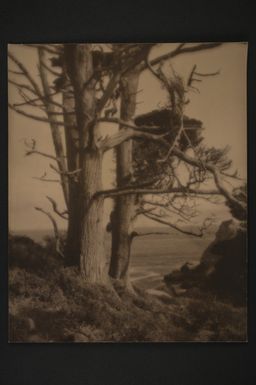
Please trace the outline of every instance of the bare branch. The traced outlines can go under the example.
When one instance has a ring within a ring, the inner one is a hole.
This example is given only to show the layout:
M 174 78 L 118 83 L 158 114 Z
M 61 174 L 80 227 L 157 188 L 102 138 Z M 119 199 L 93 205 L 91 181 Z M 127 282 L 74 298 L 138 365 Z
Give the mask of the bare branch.
M 53 160 L 58 161 L 58 158 L 49 154 L 39 151 L 35 150 L 30 150 L 28 151 L 27 151 L 25 155 L 28 156 L 33 154 L 37 154 L 42 156 Z
M 60 183 L 62 182 L 58 179 L 50 179 L 46 178 L 46 175 L 48 174 L 44 173 L 41 177 L 31 177 L 34 179 L 39 180 L 45 182 L 51 182 Z
M 51 214 L 43 209 L 38 207 L 35 207 L 35 210 L 39 211 L 45 214 L 50 220 L 53 226 L 55 238 L 55 245 L 56 251 L 63 259 L 64 257 L 64 255 L 61 250 L 61 237 L 60 237 L 57 224 L 55 220 Z
M 78 174 L 83 170 L 80 168 L 75 170 L 69 171 L 61 171 L 57 168 L 54 165 L 50 164 L 50 168 L 51 168 L 56 172 L 61 175 L 62 174 L 69 176 L 73 178 L 77 176 L 75 175 Z
M 179 55 L 188 53 L 197 52 L 204 50 L 212 49 L 221 46 L 222 43 L 217 43 L 211 42 L 213 43 L 202 43 L 196 44 L 192 46 L 186 47 L 186 43 L 181 43 L 176 49 L 172 51 L 162 55 L 150 61 L 151 66 L 158 64 L 163 61 L 173 58 Z M 147 67 L 146 63 L 145 63 L 141 66 L 141 70 L 145 70 Z
M 151 232 L 143 233 L 139 233 L 135 231 L 131 233 L 131 238 L 140 237 L 154 235 L 170 235 L 170 233 L 168 232 Z
M 243 210 L 246 210 L 246 205 L 235 198 L 225 187 L 221 179 L 220 175 L 221 175 L 219 170 L 212 164 L 207 163 L 195 158 L 193 158 L 176 148 L 173 149 L 173 154 L 177 156 L 180 159 L 187 163 L 197 167 L 202 168 L 202 167 L 212 173 L 213 176 L 217 187 L 220 192 L 229 202 Z
M 99 191 L 95 196 L 102 195 L 105 197 L 113 197 L 118 196 L 135 194 L 146 195 L 169 194 L 177 193 L 188 194 L 216 195 L 220 195 L 220 192 L 218 190 L 210 189 L 201 190 L 197 189 L 187 189 L 183 187 L 177 187 L 158 189 L 160 188 L 137 188 L 136 186 L 132 186 L 132 187 L 121 188 L 105 190 Z
M 24 73 L 20 71 L 16 71 L 9 69 L 8 68 L 8 72 L 13 74 L 14 75 L 20 75 L 24 76 Z
M 62 52 L 60 48 L 61 47 L 55 46 L 55 48 L 54 49 L 52 44 L 51 46 L 44 44 L 22 44 L 25 46 L 29 48 L 39 48 L 51 54 L 58 55 Z
M 216 76 L 220 74 L 220 70 L 215 71 L 217 72 L 209 73 L 204 73 L 194 72 L 195 75 L 202 77 L 207 77 Z
M 34 94 L 32 95 L 37 95 L 37 94 L 34 89 L 30 86 L 26 84 L 19 83 L 11 79 L 8 79 L 8 83 L 9 83 L 17 87 L 19 90 L 24 89 L 25 89 L 30 92 Z M 41 96 L 40 98 L 37 99 L 41 100 Z
M 157 162 L 160 163 L 165 163 L 169 158 L 174 148 L 177 144 L 181 136 L 182 132 L 184 132 L 183 115 L 181 118 L 181 123 L 174 140 L 168 151 L 166 155 L 163 159 L 158 159 Z
M 43 106 L 45 106 L 45 102 L 44 102 L 47 98 L 47 102 L 50 104 L 52 104 L 59 108 L 63 109 L 63 105 L 55 101 L 51 98 L 51 100 L 49 100 L 49 97 L 53 96 L 59 93 L 59 91 L 56 91 L 47 95 L 42 95 L 42 97 L 38 98 L 30 99 L 28 100 L 32 103 L 35 103 L 39 101 L 42 101 L 43 103 L 42 107 Z M 20 103 L 16 103 L 15 102 L 14 107 L 18 107 L 22 106 L 27 105 L 27 101 Z M 20 86 L 16 83 L 15 85 L 18 87 Z M 13 83 L 15 83 L 10 80 L 8 81 Z M 37 105 L 39 107 L 41 106 Z M 36 106 L 35 104 L 34 105 Z
M 36 150 L 36 143 L 35 139 L 32 139 L 32 143 L 28 143 L 26 139 L 24 141 L 25 146 L 29 148 L 30 149 L 26 151 L 25 156 L 29 156 L 35 154 L 36 154 L 40 155 L 49 159 L 51 159 L 57 162 L 59 161 L 59 159 L 53 155 L 47 153 L 41 152 L 43 151 Z M 66 159 L 66 156 L 65 157 Z
M 112 123 L 117 124 L 124 127 L 130 128 L 134 130 L 141 131 L 149 132 L 150 133 L 160 129 L 162 127 L 156 126 L 150 126 L 152 125 L 146 126 L 147 125 L 137 127 L 136 125 L 131 123 L 131 121 L 129 122 L 125 121 L 121 119 L 115 118 L 109 118 L 103 117 L 97 119 L 97 122 Z
M 154 69 L 149 60 L 149 53 L 148 56 L 146 59 L 146 63 L 148 68 L 153 75 L 164 84 L 167 89 L 169 89 L 169 83 L 167 79 L 164 75 L 162 71 L 159 70 L 157 71 Z
M 154 207 L 152 208 L 146 209 L 144 209 L 140 208 L 142 209 L 137 209 L 133 217 L 132 218 L 133 220 L 138 217 L 138 216 L 143 214 L 146 213 L 154 211 L 156 208 Z
M 47 198 L 50 202 L 52 205 L 54 212 L 58 215 L 63 219 L 68 220 L 68 215 L 67 217 L 68 211 L 66 210 L 62 212 L 58 210 L 60 209 L 58 209 L 56 201 L 52 198 L 48 196 L 47 197 Z
M 23 64 L 10 52 L 8 52 L 8 56 L 19 68 L 24 74 L 24 75 L 28 80 L 32 86 L 36 94 L 40 97 L 42 96 L 41 90 L 40 89 L 38 85 L 30 74 L 29 72 Z
M 226 177 L 231 178 L 242 181 L 244 181 L 247 179 L 245 178 L 239 177 L 237 173 L 237 171 L 236 171 L 232 174 L 224 173 L 226 172 L 221 171 L 220 174 Z
M 115 147 L 121 144 L 130 139 L 141 139 L 154 140 L 161 141 L 167 134 L 168 133 L 161 134 L 163 133 L 155 134 L 146 132 L 135 127 L 136 128 L 128 128 L 129 125 L 125 124 L 127 128 L 122 128 L 116 133 L 110 136 L 104 137 L 106 138 L 101 138 L 97 141 L 97 145 L 99 149 L 102 149 L 102 151 L 106 151 Z
M 220 70 L 217 71 L 212 73 L 202 73 L 196 72 L 196 70 L 197 66 L 195 64 L 192 69 L 187 82 L 187 86 L 193 88 L 192 85 L 193 82 L 200 82 L 203 80 L 195 78 L 194 75 L 198 76 L 199 77 L 209 77 L 216 76 L 220 74 Z
M 188 215 L 187 212 L 186 214 L 182 207 L 179 208 L 175 206 L 169 201 L 165 203 L 158 202 L 154 201 L 145 201 L 144 199 L 143 204 L 153 206 L 155 210 L 158 206 L 159 207 L 167 211 L 172 214 L 179 216 L 185 220 L 187 222 L 191 222 L 190 218 L 191 220 L 192 215 Z M 153 210 L 144 210 L 145 212 L 149 211 L 149 212 Z M 143 209 L 142 212 L 139 214 L 144 214 Z M 172 208 L 172 209 L 170 208 L 171 206 Z M 156 215 L 156 213 L 153 214 Z
M 48 115 L 51 116 L 63 116 L 64 114 L 69 115 L 74 115 L 77 113 L 74 111 L 65 111 L 65 109 L 63 107 L 62 105 L 62 107 L 63 111 L 48 111 Z M 49 103 L 52 104 L 54 103 Z
M 10 103 L 8 103 L 9 108 L 15 111 L 15 112 L 24 116 L 31 119 L 42 122 L 50 123 L 50 120 L 44 117 L 31 114 L 23 110 L 19 109 L 14 105 L 13 105 Z M 56 121 L 55 124 L 59 126 L 63 126 L 64 124 L 64 123 L 60 121 Z
M 166 225 L 184 234 L 189 235 L 195 236 L 198 237 L 202 237 L 203 235 L 203 233 L 201 229 L 200 230 L 198 233 L 196 233 L 192 231 L 186 230 L 178 226 L 177 225 L 159 218 L 160 217 L 157 217 L 152 214 L 142 214 L 147 218 L 162 224 L 165 225 Z

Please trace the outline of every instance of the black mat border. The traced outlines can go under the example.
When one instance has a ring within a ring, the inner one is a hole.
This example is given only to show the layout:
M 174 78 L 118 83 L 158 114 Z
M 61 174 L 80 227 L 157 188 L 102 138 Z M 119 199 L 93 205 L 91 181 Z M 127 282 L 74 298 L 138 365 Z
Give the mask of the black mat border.
M 147 1 L 128 2 L 98 1 L 53 1 L 48 4 L 37 0 L 31 4 L 25 1 L 0 3 L 0 68 L 1 72 L 0 115 L 0 165 L 1 169 L 0 192 L 0 251 L 1 255 L 0 276 L 0 340 L 2 357 L 0 361 L 0 385 L 7 385 L 152 385 L 201 385 L 253 385 L 256 381 L 255 313 L 256 303 L 256 283 L 255 211 L 256 183 L 255 166 L 256 122 L 255 117 L 256 97 L 255 93 L 256 85 L 256 35 L 253 9 L 249 1 L 200 1 L 158 1 L 154 3 Z M 6 56 L 7 43 L 54 42 L 107 42 L 125 42 L 230 41 L 249 41 L 248 70 L 248 128 L 249 202 L 249 322 L 249 343 L 239 343 L 125 344 L 55 344 L 51 345 L 47 344 L 7 344 L 7 174 L 7 101 Z

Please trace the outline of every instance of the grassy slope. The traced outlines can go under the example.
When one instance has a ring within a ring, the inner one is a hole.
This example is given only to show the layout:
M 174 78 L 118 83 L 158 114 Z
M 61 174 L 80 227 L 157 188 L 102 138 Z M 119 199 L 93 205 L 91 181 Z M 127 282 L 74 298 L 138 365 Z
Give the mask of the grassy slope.
M 54 256 L 51 245 L 46 248 L 37 248 L 34 244 L 30 244 L 21 250 L 19 246 L 11 249 L 9 276 L 9 307 L 10 317 L 9 340 L 13 342 L 76 342 L 121 341 L 125 342 L 144 341 L 241 341 L 246 339 L 246 309 L 238 308 L 200 293 L 191 293 L 189 297 L 174 297 L 165 295 L 158 297 L 147 294 L 142 289 L 135 289 L 136 293 L 132 294 L 126 291 L 120 282 L 112 282 L 108 287 L 88 284 L 79 277 L 78 271 L 74 268 L 64 268 L 63 263 Z

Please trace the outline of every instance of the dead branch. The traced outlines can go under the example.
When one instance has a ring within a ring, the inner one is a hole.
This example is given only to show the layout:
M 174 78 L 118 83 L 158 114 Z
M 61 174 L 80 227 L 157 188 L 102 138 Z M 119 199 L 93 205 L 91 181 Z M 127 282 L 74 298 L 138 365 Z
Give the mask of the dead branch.
M 220 70 L 215 71 L 217 72 L 209 73 L 194 72 L 195 75 L 202 77 L 209 77 L 216 76 L 220 74 Z
M 159 80 L 163 83 L 167 90 L 169 90 L 170 86 L 170 85 L 166 77 L 163 72 L 160 68 L 157 70 L 154 69 L 149 60 L 149 58 L 150 50 L 146 59 L 146 63 L 148 68 L 153 75 Z
M 63 105 L 55 101 L 51 98 L 51 100 L 49 100 L 49 96 L 50 97 L 54 96 L 60 92 L 58 91 L 56 91 L 47 95 L 42 95 L 42 97 L 38 98 L 30 99 L 31 104 L 32 103 L 35 103 L 39 101 L 42 101 L 43 103 L 44 104 L 40 106 L 45 106 L 44 100 L 48 99 L 48 103 L 51 104 L 55 105 L 55 106 L 60 108 L 63 109 Z M 25 102 L 19 103 L 15 103 L 14 106 L 17 107 L 24 106 L 27 104 L 26 100 Z M 18 87 L 18 86 L 17 82 L 15 85 Z M 39 104 L 38 107 L 40 107 Z M 13 81 L 12 83 L 14 83 Z
M 75 177 L 77 175 L 75 174 L 79 174 L 82 170 L 81 168 L 75 170 L 69 171 L 61 171 L 57 169 L 54 165 L 50 164 L 50 168 L 54 170 L 56 172 L 61 175 L 62 174 L 64 174 L 71 177 Z
M 159 218 L 160 217 L 157 217 L 152 214 L 144 214 L 145 218 L 146 216 L 147 218 L 162 224 L 165 225 L 166 225 L 184 234 L 193 236 L 198 237 L 202 237 L 203 235 L 203 233 L 201 229 L 200 228 L 198 233 L 196 233 L 192 231 L 186 230 L 178 226 L 177 225 Z
M 137 209 L 132 219 L 135 220 L 138 216 L 143 214 L 146 213 L 151 212 L 155 210 L 155 207 L 148 209 Z
M 181 122 L 181 123 L 174 140 L 168 151 L 166 155 L 163 159 L 158 159 L 157 162 L 160 163 L 165 163 L 169 158 L 174 148 L 177 144 L 181 136 L 181 135 L 184 131 L 183 117 L 182 115 Z
M 162 134 L 163 133 L 157 134 L 149 133 L 142 130 L 140 130 L 136 128 L 128 128 L 128 127 L 124 129 L 121 129 L 116 133 L 111 136 L 108 136 L 102 139 L 100 138 L 97 143 L 97 147 L 103 151 L 106 151 L 111 149 L 121 144 L 130 139 L 139 139 L 156 140 L 158 141 L 165 137 L 168 133 Z
M 202 160 L 197 159 L 193 158 L 176 148 L 173 149 L 173 154 L 179 158 L 180 159 L 187 163 L 200 168 L 204 167 L 205 170 L 209 171 L 213 175 L 215 183 L 220 193 L 231 203 L 236 207 L 237 207 L 243 210 L 246 210 L 246 205 L 235 198 L 225 187 L 221 179 L 220 172 L 217 167 L 216 167 L 212 164 L 207 163 Z
M 10 52 L 8 52 L 8 56 L 19 68 L 23 73 L 24 75 L 28 80 L 32 86 L 36 94 L 40 97 L 42 96 L 42 95 L 41 91 L 39 87 L 24 65 Z
M 33 154 L 37 154 L 42 156 L 56 161 L 57 163 L 58 159 L 58 158 L 49 154 L 36 150 L 30 150 L 28 151 L 27 151 L 25 155 L 28 156 Z
M 11 109 L 17 113 L 26 117 L 37 121 L 44 122 L 49 124 L 50 122 L 51 121 L 47 118 L 40 116 L 36 116 L 38 115 L 31 114 L 15 107 L 15 106 L 10 103 L 8 103 L 9 108 Z M 64 123 L 60 121 L 56 121 L 55 125 L 62 126 L 64 125 Z
M 55 213 L 61 217 L 63 219 L 68 220 L 68 215 L 67 217 L 68 211 L 66 210 L 62 212 L 58 210 L 60 209 L 58 209 L 56 201 L 52 198 L 48 196 L 47 197 L 47 198 L 50 202 L 52 205 L 52 207 Z
M 50 220 L 53 226 L 55 239 L 55 245 L 56 251 L 63 259 L 64 257 L 64 255 L 61 250 L 61 237 L 60 237 L 57 224 L 55 220 L 51 214 L 43 209 L 38 207 L 35 207 L 35 210 L 39 211 L 45 214 Z
M 96 195 L 96 196 L 103 195 L 105 198 L 110 197 L 114 197 L 118 196 L 135 194 L 146 195 L 169 194 L 177 193 L 185 194 L 183 193 L 189 194 L 216 195 L 220 195 L 220 194 L 219 190 L 209 189 L 202 190 L 196 189 L 187 189 L 183 187 L 175 187 L 159 189 L 157 188 L 137 188 L 136 186 L 132 186 L 132 187 L 121 188 L 105 190 L 99 191 Z
M 218 47 L 222 45 L 222 43 L 217 43 L 211 42 L 213 43 L 202 43 L 196 44 L 192 46 L 186 47 L 186 43 L 183 43 L 179 44 L 177 48 L 172 51 L 162 55 L 150 61 L 151 66 L 158 64 L 163 61 L 176 57 L 176 56 L 188 53 L 197 52 L 204 50 L 207 50 L 212 49 Z M 147 66 L 145 62 L 141 67 L 141 71 L 147 69 Z
M 30 92 L 34 95 L 38 95 L 34 89 L 30 86 L 26 84 L 19 83 L 11 79 L 8 79 L 8 83 L 12 84 L 13 85 L 19 89 L 19 90 L 23 90 L 24 89 Z M 40 100 L 41 100 L 41 97 L 37 98 Z
M 58 179 L 50 179 L 46 178 L 46 174 L 47 176 L 46 172 L 40 177 L 31 177 L 34 179 L 39 180 L 45 182 L 51 182 L 60 183 L 62 182 Z
M 211 77 L 216 76 L 220 74 L 220 70 L 217 71 L 212 73 L 201 73 L 196 71 L 197 65 L 194 65 L 192 69 L 187 82 L 187 86 L 193 88 L 192 85 L 193 82 L 200 82 L 203 80 L 194 77 L 194 76 L 201 77 Z
M 56 45 L 54 49 L 52 44 L 49 48 L 49 45 L 41 44 L 22 44 L 25 46 L 29 48 L 39 48 L 51 54 L 58 55 L 62 52 L 61 48 L 57 46 Z
M 29 149 L 30 150 L 26 151 L 25 156 L 29 156 L 35 154 L 40 155 L 47 158 L 51 159 L 57 162 L 60 160 L 56 157 L 50 154 L 42 152 L 43 151 L 36 150 L 36 143 L 35 139 L 32 139 L 32 143 L 31 144 L 27 142 L 26 138 L 24 141 L 25 146 L 29 148 Z M 66 156 L 65 157 L 66 159 Z
M 77 113 L 74 111 L 65 111 L 65 110 L 62 106 L 63 111 L 48 111 L 48 115 L 51 116 L 64 116 L 64 114 L 69 115 L 74 115 Z M 52 102 L 51 104 L 53 104 Z
M 232 178 L 237 180 L 244 181 L 247 179 L 245 178 L 239 177 L 237 172 L 236 170 L 233 174 L 229 174 L 222 171 L 220 171 L 220 174 L 228 178 Z
M 115 118 L 109 118 L 103 117 L 97 119 L 97 122 L 112 123 L 117 124 L 124 127 L 133 129 L 133 130 L 149 132 L 150 133 L 160 129 L 162 127 L 156 126 L 150 126 L 152 125 L 146 126 L 147 125 L 137 127 L 134 123 L 133 125 L 132 122 L 128 122 L 121 119 Z
M 148 236 L 153 235 L 170 235 L 170 233 L 168 232 L 153 232 L 139 233 L 135 231 L 134 230 L 131 234 L 131 238 L 140 237 Z
M 8 68 L 8 72 L 14 75 L 20 75 L 24 76 L 24 73 L 20 71 L 16 71 L 9 69 Z
M 159 207 L 167 211 L 172 214 L 179 216 L 185 220 L 187 222 L 191 222 L 191 215 L 188 215 L 182 208 L 178 208 L 174 206 L 171 202 L 162 203 L 160 202 L 150 201 L 144 200 L 142 203 L 147 205 L 154 206 L 155 210 L 158 206 Z M 138 214 L 144 214 L 143 210 Z M 172 208 L 172 209 L 170 208 L 171 206 Z M 144 211 L 147 212 L 147 210 Z

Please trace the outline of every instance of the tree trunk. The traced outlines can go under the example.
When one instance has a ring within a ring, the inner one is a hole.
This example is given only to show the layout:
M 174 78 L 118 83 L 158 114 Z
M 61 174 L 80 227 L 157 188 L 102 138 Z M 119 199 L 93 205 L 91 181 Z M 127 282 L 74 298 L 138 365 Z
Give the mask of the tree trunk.
M 81 241 L 80 237 L 81 227 L 81 220 L 80 216 L 81 212 L 81 203 L 79 191 L 79 186 L 78 182 L 79 178 L 79 173 L 76 173 L 69 177 L 69 197 L 68 220 L 67 237 L 66 241 L 65 256 L 67 265 L 75 265 L 79 266 L 80 260 Z M 75 111 L 75 102 L 72 87 L 68 86 L 63 92 L 63 108 L 65 131 L 65 136 L 67 152 L 67 159 L 68 171 L 79 170 L 79 140 L 78 129 L 76 120 L 76 116 L 71 113 Z
M 118 279 L 123 279 L 129 286 L 129 268 L 131 248 L 133 224 L 133 219 L 135 212 L 135 197 L 130 195 L 116 197 L 114 209 L 111 218 L 112 242 L 111 260 L 109 272 L 112 277 Z M 128 74 L 122 79 L 121 100 L 121 119 L 128 122 L 133 118 L 136 107 L 136 95 L 138 87 L 139 73 L 135 70 Z M 132 154 L 133 142 L 130 140 L 120 145 L 116 150 L 117 164 L 117 187 L 124 187 L 128 185 L 132 182 L 133 175 Z
M 111 277 L 118 279 L 122 279 L 128 282 L 129 280 L 129 265 L 130 261 L 131 241 L 132 222 L 132 218 L 134 210 L 134 200 L 133 196 L 125 196 L 123 197 L 118 197 L 116 200 L 111 224 L 112 232 L 112 242 L 111 259 L 109 272 Z
M 79 190 L 80 212 L 79 221 L 81 225 L 79 235 L 81 248 L 80 253 L 80 270 L 82 275 L 87 281 L 95 283 L 105 283 L 107 278 L 105 265 L 104 244 L 103 210 L 104 202 L 104 198 L 96 195 L 102 188 L 102 167 L 103 153 L 95 146 L 95 138 L 97 126 L 95 122 L 96 110 L 95 84 L 93 78 L 93 67 L 91 51 L 89 44 L 70 44 L 65 46 L 65 58 L 67 69 L 74 91 L 75 106 L 77 125 L 79 136 L 79 166 L 82 170 L 79 174 Z
M 90 282 L 101 283 L 106 282 L 107 273 L 106 270 L 106 263 L 104 245 L 104 230 L 103 221 L 104 199 L 103 197 L 95 197 L 95 194 L 102 189 L 102 159 L 103 155 L 97 150 L 93 149 L 88 151 L 84 154 L 81 181 L 81 186 L 83 195 L 82 216 L 81 222 L 82 226 L 81 241 L 80 266 L 82 275 Z
M 45 66 L 47 66 L 47 57 L 44 49 L 38 49 L 39 59 L 39 69 L 43 88 L 45 97 L 46 110 L 50 124 L 52 137 L 53 142 L 57 160 L 58 168 L 60 172 L 60 178 L 65 202 L 68 209 L 69 202 L 68 179 L 66 173 L 67 169 L 65 157 L 64 148 L 62 141 L 61 130 L 60 126 L 58 124 L 58 119 L 56 114 L 56 109 L 53 98 L 51 94 L 52 92 L 48 80 L 47 76 L 48 74 Z

